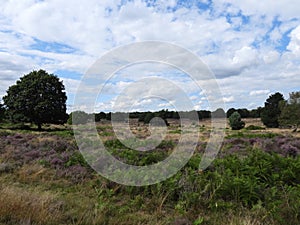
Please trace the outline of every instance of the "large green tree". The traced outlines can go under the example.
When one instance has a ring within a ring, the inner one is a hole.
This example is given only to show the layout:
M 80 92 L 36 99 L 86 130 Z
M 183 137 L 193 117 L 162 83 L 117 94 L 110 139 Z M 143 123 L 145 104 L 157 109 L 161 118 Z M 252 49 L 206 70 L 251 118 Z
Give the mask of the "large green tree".
M 281 113 L 280 107 L 279 106 L 280 102 L 284 100 L 283 96 L 281 93 L 277 92 L 274 94 L 273 94 L 266 100 L 265 105 L 261 113 L 261 119 L 264 125 L 268 127 L 275 128 L 279 126 L 279 122 L 278 119 Z
M 46 123 L 61 124 L 65 123 L 68 117 L 66 113 L 66 101 L 67 99 L 64 86 L 57 76 L 50 74 L 43 70 L 33 71 L 22 77 L 13 85 L 7 90 L 7 95 L 3 97 L 5 107 L 6 106 L 9 117 L 13 122 L 31 122 L 37 125 L 40 131 L 42 124 Z

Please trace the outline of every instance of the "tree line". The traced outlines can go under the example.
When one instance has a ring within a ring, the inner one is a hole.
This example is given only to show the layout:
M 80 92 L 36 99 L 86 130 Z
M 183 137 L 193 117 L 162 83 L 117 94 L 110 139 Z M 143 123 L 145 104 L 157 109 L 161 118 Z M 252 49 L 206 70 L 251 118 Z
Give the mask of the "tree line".
M 66 112 L 66 103 L 67 97 L 65 92 L 65 88 L 63 84 L 56 75 L 50 74 L 43 70 L 33 71 L 22 77 L 13 85 L 9 87 L 6 94 L 3 98 L 3 105 L 0 101 L 0 122 L 6 120 L 15 123 L 32 123 L 37 125 L 40 130 L 43 124 L 62 124 L 66 123 L 73 124 L 72 118 L 76 117 L 76 123 L 85 123 L 91 120 L 98 122 L 102 120 L 110 120 L 115 113 L 107 112 L 109 113 L 102 112 L 90 114 L 82 111 L 75 111 L 68 115 Z M 300 125 L 300 92 L 294 92 L 290 93 L 289 99 L 285 100 L 282 94 L 278 92 L 269 96 L 265 102 L 264 107 L 260 107 L 250 110 L 243 108 L 238 109 L 232 108 L 228 109 L 227 112 L 220 108 L 214 111 L 203 110 L 195 111 L 200 119 L 208 119 L 212 117 L 223 117 L 227 116 L 231 122 L 236 124 L 231 128 L 236 129 L 241 129 L 245 124 L 240 120 L 243 118 L 260 118 L 266 127 L 297 127 Z M 140 122 L 149 123 L 153 117 L 161 117 L 167 124 L 167 119 L 180 119 L 180 113 L 176 111 L 170 111 L 166 109 L 154 112 L 133 112 L 129 113 L 129 118 L 135 118 Z

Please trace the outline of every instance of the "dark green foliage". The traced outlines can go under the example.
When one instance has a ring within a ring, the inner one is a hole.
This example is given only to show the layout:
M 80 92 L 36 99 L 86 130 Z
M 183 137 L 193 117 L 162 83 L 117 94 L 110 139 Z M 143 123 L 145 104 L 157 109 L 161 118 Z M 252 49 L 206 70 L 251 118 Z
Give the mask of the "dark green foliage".
M 264 125 L 271 128 L 275 128 L 279 126 L 279 124 L 278 119 L 281 113 L 280 106 L 279 108 L 280 102 L 284 100 L 283 95 L 280 93 L 278 92 L 272 95 L 266 100 L 264 109 L 262 111 L 261 115 L 261 119 Z
M 249 130 L 265 130 L 265 128 L 263 127 L 258 126 L 254 125 L 251 125 L 247 127 L 244 129 Z
M 232 108 L 228 109 L 226 114 L 228 119 L 233 113 L 237 111 L 240 114 L 241 118 L 247 118 L 251 117 L 250 111 L 248 109 L 244 108 L 240 109 L 239 109 Z
M 248 109 L 244 108 L 240 109 L 239 109 L 236 111 L 240 114 L 241 118 L 249 118 L 250 117 L 250 113 Z
M 144 122 L 145 124 L 149 124 L 151 120 L 152 119 L 156 116 L 154 115 L 156 114 L 150 112 L 146 113 L 143 123 Z
M 95 122 L 98 122 L 102 120 L 106 119 L 106 114 L 103 112 L 99 112 L 101 113 L 96 113 L 95 116 Z
M 197 111 L 199 119 L 206 119 L 211 118 L 211 112 L 207 110 L 199 110 L 201 111 Z
M 125 146 L 120 140 L 116 139 L 112 140 L 109 140 L 105 142 L 104 143 L 105 147 L 117 158 L 120 160 L 129 164 L 142 166 L 144 165 L 148 165 L 153 164 L 159 162 L 163 160 L 168 156 L 170 152 L 176 145 L 172 141 L 168 141 L 164 140 L 154 149 L 150 151 L 139 151 L 131 149 Z M 125 140 L 129 142 L 131 140 Z M 151 144 L 151 142 L 148 143 Z
M 281 127 L 294 127 L 298 128 L 300 124 L 300 92 L 292 92 L 294 93 L 290 93 L 290 97 L 289 102 L 285 101 L 282 101 L 280 105 L 281 115 L 280 113 L 279 119 L 279 123 Z
M 0 122 L 4 120 L 5 116 L 5 110 L 4 105 L 0 103 Z
M 76 111 L 72 112 L 69 116 L 69 118 L 67 122 L 69 124 L 75 124 L 73 125 L 79 124 L 83 124 L 87 123 L 91 118 L 92 120 L 92 117 L 93 115 L 85 113 L 84 111 Z
M 256 108 L 258 109 L 254 109 L 250 110 L 249 114 L 250 118 L 260 118 L 261 117 L 261 113 L 263 108 L 261 107 Z
M 291 126 L 290 127 L 296 126 L 294 127 L 299 127 L 300 123 L 300 104 L 289 104 L 285 103 L 282 107 L 281 109 L 281 113 L 279 117 L 279 122 L 280 126 L 285 127 Z
M 228 109 L 226 113 L 228 119 L 234 112 L 238 111 L 234 108 L 229 108 L 231 109 Z
M 233 130 L 238 130 L 242 129 L 245 125 L 245 124 L 241 119 L 241 117 L 239 113 L 238 112 L 234 112 L 234 114 L 233 112 L 229 118 L 229 122 L 230 126 L 232 129 Z
M 41 129 L 41 125 L 45 123 L 61 124 L 65 123 L 67 119 L 66 108 L 66 102 L 67 98 L 64 90 L 64 86 L 57 76 L 50 74 L 43 70 L 33 71 L 24 76 L 8 89 L 7 95 L 3 97 L 4 103 L 7 108 L 9 119 L 14 122 L 31 122 L 37 124 L 39 129 Z
M 139 122 L 144 122 L 145 124 L 149 124 L 151 120 L 155 117 L 159 117 L 160 118 L 164 121 L 167 126 L 169 126 L 169 124 L 167 120 L 167 118 L 172 118 L 173 114 L 174 116 L 173 112 L 166 111 L 164 110 L 160 110 L 162 111 L 154 112 L 146 112 L 140 113 L 138 118 Z
M 105 119 L 110 121 L 111 119 L 111 112 L 110 112 L 106 114 L 106 118 Z

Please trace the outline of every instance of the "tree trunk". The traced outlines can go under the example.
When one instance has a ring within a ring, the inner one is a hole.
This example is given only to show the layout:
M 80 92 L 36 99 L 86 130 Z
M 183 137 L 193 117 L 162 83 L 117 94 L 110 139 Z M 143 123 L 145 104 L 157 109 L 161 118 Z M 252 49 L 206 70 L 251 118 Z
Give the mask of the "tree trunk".
M 42 130 L 42 126 L 39 122 L 37 125 L 38 126 L 38 130 L 41 131 Z

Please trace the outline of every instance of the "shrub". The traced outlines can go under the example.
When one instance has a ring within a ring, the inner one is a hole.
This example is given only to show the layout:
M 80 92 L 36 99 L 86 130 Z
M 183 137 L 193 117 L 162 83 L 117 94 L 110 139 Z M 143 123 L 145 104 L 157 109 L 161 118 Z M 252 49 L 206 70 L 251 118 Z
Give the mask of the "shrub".
M 260 126 L 252 125 L 249 126 L 244 129 L 249 130 L 265 130 L 265 128 Z
M 241 122 L 241 117 L 239 113 L 238 112 L 234 112 L 229 118 L 229 122 L 230 126 L 232 129 L 233 130 L 238 130 L 242 129 L 245 125 L 245 124 L 242 120 Z

